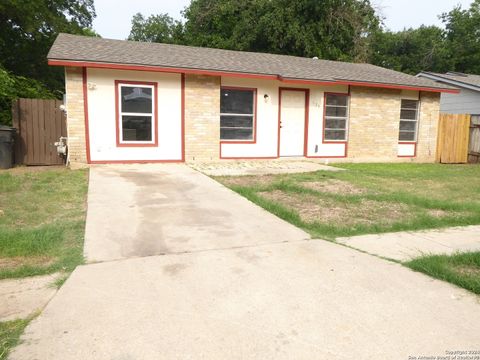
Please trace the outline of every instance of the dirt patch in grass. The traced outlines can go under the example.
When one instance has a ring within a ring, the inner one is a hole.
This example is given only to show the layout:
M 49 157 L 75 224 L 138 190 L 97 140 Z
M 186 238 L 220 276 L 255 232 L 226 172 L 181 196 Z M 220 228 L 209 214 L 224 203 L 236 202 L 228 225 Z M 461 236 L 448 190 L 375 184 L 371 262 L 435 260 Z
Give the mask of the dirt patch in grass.
M 428 215 L 434 217 L 439 218 L 444 217 L 450 214 L 447 211 L 439 209 L 427 209 L 427 211 Z
M 325 181 L 316 181 L 302 182 L 300 186 L 317 191 L 337 194 L 354 195 L 362 194 L 367 191 L 346 181 L 335 179 L 330 179 Z
M 57 260 L 54 258 L 45 256 L 31 257 L 25 257 L 0 258 L 0 268 L 4 270 L 9 269 L 13 269 L 20 266 L 40 266 L 47 267 L 55 262 Z
M 260 192 L 261 196 L 271 201 L 276 202 L 296 211 L 304 222 L 309 223 L 316 223 L 334 224 L 340 226 L 349 226 L 357 224 L 370 225 L 377 223 L 381 223 L 386 225 L 405 220 L 412 216 L 407 205 L 398 203 L 393 203 L 363 199 L 358 203 L 340 202 L 330 199 L 326 199 L 307 194 L 296 194 L 288 193 L 278 190 L 266 192 Z
M 468 276 L 480 278 L 480 268 L 475 266 L 462 265 L 460 266 L 452 266 L 451 269 L 454 272 L 462 276 Z
M 255 187 L 263 187 L 268 186 L 274 182 L 276 177 L 271 175 L 262 175 L 260 176 L 245 176 L 225 177 L 221 177 L 217 178 L 220 182 L 227 186 Z

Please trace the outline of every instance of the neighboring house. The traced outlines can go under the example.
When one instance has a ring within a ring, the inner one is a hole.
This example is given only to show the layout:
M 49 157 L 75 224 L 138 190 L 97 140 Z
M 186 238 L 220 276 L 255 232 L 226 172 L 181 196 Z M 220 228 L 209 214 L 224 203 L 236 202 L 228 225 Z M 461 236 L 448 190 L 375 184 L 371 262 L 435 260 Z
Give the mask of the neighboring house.
M 69 156 L 69 162 L 88 163 L 189 161 L 216 161 L 222 159 L 250 159 L 287 157 L 328 158 L 350 161 L 395 161 L 399 160 L 434 161 L 435 155 L 440 93 L 458 92 L 446 85 L 367 64 L 356 64 L 288 56 L 152 43 L 143 43 L 59 34 L 48 55 L 49 65 L 65 66 Z
M 460 92 L 456 94 L 448 93 L 441 94 L 440 111 L 444 113 L 480 115 L 480 75 L 474 75 L 455 72 L 450 72 L 443 74 L 428 72 L 420 72 L 417 76 L 435 81 L 440 84 L 444 84 L 455 87 L 460 89 Z

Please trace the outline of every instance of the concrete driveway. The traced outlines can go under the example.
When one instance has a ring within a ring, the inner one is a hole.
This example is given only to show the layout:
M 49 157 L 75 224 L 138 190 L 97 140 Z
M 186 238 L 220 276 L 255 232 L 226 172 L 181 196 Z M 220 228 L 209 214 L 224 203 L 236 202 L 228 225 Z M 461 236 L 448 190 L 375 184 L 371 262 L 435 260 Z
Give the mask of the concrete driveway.
M 85 240 L 85 256 L 89 262 L 105 261 L 132 257 L 228 248 L 280 242 L 285 240 L 302 240 L 310 237 L 307 233 L 282 221 L 204 175 L 184 165 L 167 164 L 165 165 L 139 165 L 92 167 L 90 174 L 87 222 Z
M 24 343 L 15 349 L 10 359 L 103 359 L 121 360 L 154 359 L 406 359 L 410 356 L 440 356 L 455 350 L 479 350 L 480 316 L 480 298 L 448 284 L 411 271 L 399 265 L 345 247 L 320 240 L 309 240 L 304 233 L 281 221 L 202 175 L 182 166 L 166 166 L 157 168 L 163 176 L 156 174 L 153 167 L 109 167 L 93 169 L 92 180 L 103 178 L 106 183 L 103 207 L 111 209 L 115 203 L 122 220 L 135 224 L 145 222 L 140 203 L 147 209 L 153 208 L 158 219 L 152 217 L 147 221 L 149 232 L 137 234 L 137 241 L 150 245 L 135 247 L 133 230 L 124 235 L 115 230 L 98 229 L 102 236 L 89 238 L 86 248 L 90 260 L 119 259 L 78 267 L 39 317 L 30 324 L 23 337 Z M 117 194 L 119 189 L 128 189 L 124 197 L 133 202 L 107 198 L 106 193 Z M 192 217 L 177 221 L 169 212 L 181 214 L 181 203 Z M 109 221 L 119 223 L 113 211 L 108 210 L 102 223 L 110 229 Z M 181 241 L 171 240 L 179 235 L 167 226 L 173 221 L 180 225 Z M 93 230 L 92 205 L 89 200 L 88 230 Z M 101 244 L 104 235 L 104 245 L 113 249 L 103 250 Z M 141 195 L 146 187 L 150 197 Z M 162 214 L 171 220 L 164 223 Z M 142 184 L 134 182 L 143 176 Z M 158 251 L 167 255 L 154 255 Z

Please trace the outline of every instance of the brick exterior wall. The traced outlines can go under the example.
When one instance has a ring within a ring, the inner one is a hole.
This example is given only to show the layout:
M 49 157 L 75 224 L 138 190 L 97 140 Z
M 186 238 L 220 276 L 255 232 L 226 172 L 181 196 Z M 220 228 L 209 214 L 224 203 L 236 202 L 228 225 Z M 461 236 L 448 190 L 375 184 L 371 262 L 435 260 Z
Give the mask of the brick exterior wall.
M 400 90 L 357 87 L 351 87 L 349 132 L 348 153 L 347 160 L 358 161 L 412 161 L 411 158 L 398 158 L 398 144 L 400 108 L 402 94 Z M 417 157 L 412 160 L 426 162 L 433 162 L 435 158 L 436 137 L 439 113 L 439 95 L 434 93 L 422 93 L 418 133 Z
M 85 125 L 85 120 L 83 94 L 83 77 L 82 68 L 70 67 L 66 67 L 65 70 L 66 94 L 67 122 L 68 146 L 69 163 L 74 166 L 87 163 L 86 152 Z
M 436 93 L 422 92 L 420 96 L 420 115 L 418 131 L 417 156 L 417 161 L 428 162 L 435 162 L 436 147 L 440 109 L 440 94 Z
M 200 161 L 215 161 L 219 159 L 220 119 L 220 77 L 189 75 L 185 75 L 185 162 Z

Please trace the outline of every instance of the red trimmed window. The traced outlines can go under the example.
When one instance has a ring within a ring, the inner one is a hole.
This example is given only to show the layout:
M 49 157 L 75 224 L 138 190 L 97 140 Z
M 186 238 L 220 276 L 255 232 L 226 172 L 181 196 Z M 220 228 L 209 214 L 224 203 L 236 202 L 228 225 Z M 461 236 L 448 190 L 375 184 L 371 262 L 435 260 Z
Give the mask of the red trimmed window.
M 419 101 L 413 100 L 402 99 L 401 102 L 400 119 L 399 142 L 416 142 L 417 138 L 418 118 L 418 109 Z
M 325 94 L 325 112 L 324 135 L 324 141 L 347 141 L 347 128 L 349 108 L 349 96 L 346 94 Z
M 125 145 L 148 146 L 154 146 L 156 143 L 156 100 L 156 85 L 151 83 L 140 83 L 118 82 L 116 91 L 118 96 L 117 103 L 117 128 L 118 142 L 119 146 Z
M 228 88 L 221 88 L 220 113 L 220 140 L 231 140 L 250 141 L 254 139 L 255 117 L 255 90 L 250 89 Z

